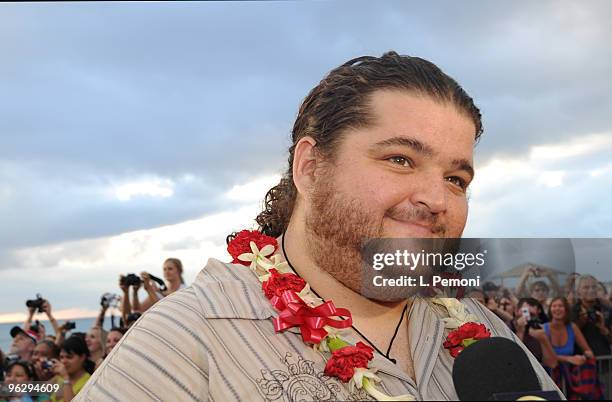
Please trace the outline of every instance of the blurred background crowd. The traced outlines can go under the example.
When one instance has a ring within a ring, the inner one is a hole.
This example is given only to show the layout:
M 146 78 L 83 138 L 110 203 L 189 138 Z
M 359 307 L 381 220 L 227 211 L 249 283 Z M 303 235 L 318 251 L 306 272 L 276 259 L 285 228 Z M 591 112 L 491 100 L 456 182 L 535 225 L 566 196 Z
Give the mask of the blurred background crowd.
M 609 286 L 599 281 L 592 275 L 569 274 L 563 284 L 559 280 L 559 272 L 551 268 L 529 264 L 524 266 L 515 288 L 510 289 L 491 282 L 484 283 L 482 288 L 472 289 L 468 296 L 476 299 L 505 322 L 548 371 L 557 384 L 569 399 L 610 399 L 610 386 L 612 386 L 611 353 L 612 303 Z
M 54 318 L 51 301 L 45 299 L 38 294 L 36 299 L 26 300 L 27 318 L 23 325 L 15 325 L 9 330 L 12 341 L 9 351 L 0 351 L 0 380 L 8 384 L 20 384 L 37 381 L 59 385 L 57 392 L 28 396 L 21 395 L 6 400 L 30 402 L 61 401 L 68 402 L 79 392 L 96 369 L 118 343 L 131 325 L 138 320 L 143 313 L 159 300 L 185 286 L 182 275 L 183 267 L 180 259 L 170 258 L 163 263 L 163 280 L 147 272 L 119 276 L 118 287 L 121 294 L 106 293 L 101 297 L 99 314 L 87 332 L 78 332 L 74 321 L 66 321 L 61 324 Z M 120 319 L 111 314 L 110 320 L 106 319 L 108 310 L 120 310 Z M 42 322 L 33 318 L 38 315 L 43 315 L 51 328 L 46 328 Z
M 612 375 L 612 354 L 610 344 L 612 340 L 612 300 L 608 286 L 590 275 L 571 274 L 561 283 L 558 270 L 527 263 L 523 268 L 515 287 L 509 288 L 493 282 L 485 282 L 482 287 L 469 290 L 467 296 L 476 299 L 505 322 L 550 373 L 552 377 L 569 399 L 601 399 L 609 395 Z M 157 301 L 185 286 L 181 260 L 170 258 L 163 263 L 163 280 L 150 273 L 120 275 L 118 282 L 119 294 L 107 293 L 101 297 L 99 314 L 87 332 L 75 332 L 75 323 L 70 321 L 59 324 L 54 317 L 51 302 L 41 297 L 26 301 L 28 317 L 22 326 L 14 326 L 9 330 L 13 341 L 9 350 L 0 353 L 0 378 L 7 383 L 22 383 L 32 381 L 40 381 L 59 384 L 58 392 L 20 398 L 24 401 L 70 401 L 84 385 L 94 371 L 117 344 L 130 326 Z M 50 328 L 34 318 L 38 314 L 47 318 Z M 113 314 L 106 320 L 109 310 L 120 312 L 118 318 Z

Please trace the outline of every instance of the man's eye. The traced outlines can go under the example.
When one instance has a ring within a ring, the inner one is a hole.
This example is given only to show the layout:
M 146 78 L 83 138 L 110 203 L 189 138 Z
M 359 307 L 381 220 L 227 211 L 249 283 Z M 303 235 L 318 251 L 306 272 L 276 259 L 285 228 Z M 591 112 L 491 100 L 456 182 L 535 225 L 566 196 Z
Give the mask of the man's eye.
M 467 188 L 467 182 L 463 179 L 459 177 L 455 176 L 451 176 L 453 177 L 448 177 L 446 180 L 454 184 L 459 187 L 463 190 L 466 190 Z
M 394 156 L 387 159 L 388 160 L 395 164 L 402 166 L 408 167 L 412 167 L 413 165 L 412 161 L 409 159 L 405 157 L 399 156 Z

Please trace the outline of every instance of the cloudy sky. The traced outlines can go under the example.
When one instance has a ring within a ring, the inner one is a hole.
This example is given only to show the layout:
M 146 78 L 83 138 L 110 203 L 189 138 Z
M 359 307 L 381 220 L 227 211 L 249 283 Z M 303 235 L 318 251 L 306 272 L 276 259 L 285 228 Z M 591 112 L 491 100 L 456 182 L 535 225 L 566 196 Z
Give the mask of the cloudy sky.
M 85 315 L 97 309 L 100 293 L 116 290 L 117 274 L 147 269 L 159 274 L 162 260 L 173 255 L 184 261 L 189 282 L 209 257 L 226 258 L 224 238 L 230 231 L 252 225 L 260 200 L 285 167 L 289 133 L 302 98 L 332 68 L 357 55 L 379 55 L 388 50 L 428 58 L 458 80 L 475 99 L 484 114 L 485 133 L 476 151 L 477 173 L 470 197 L 470 214 L 466 237 L 609 237 L 612 233 L 612 214 L 609 198 L 612 185 L 612 48 L 611 3 L 607 1 L 571 2 L 544 2 L 432 1 L 425 5 L 409 2 L 327 2 L 159 3 L 59 3 L 3 4 L 0 10 L 0 274 L 2 280 L 0 322 L 22 318 L 25 300 L 38 292 L 50 299 L 59 316 Z M 612 279 L 609 269 L 601 269 L 601 279 Z

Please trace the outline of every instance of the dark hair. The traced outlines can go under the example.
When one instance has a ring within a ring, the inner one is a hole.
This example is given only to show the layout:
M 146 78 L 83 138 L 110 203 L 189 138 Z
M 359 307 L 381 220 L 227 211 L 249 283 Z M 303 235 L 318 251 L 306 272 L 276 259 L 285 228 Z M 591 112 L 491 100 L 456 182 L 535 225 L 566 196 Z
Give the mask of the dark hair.
M 137 321 L 142 315 L 142 313 L 138 312 L 135 312 L 128 314 L 126 318 L 126 325 L 129 325 L 129 323 Z
M 58 346 L 53 342 L 49 340 L 45 339 L 43 339 L 36 344 L 38 345 L 43 344 L 47 346 L 51 351 L 51 356 L 56 359 L 59 355 L 60 350 Z
M 79 337 L 83 339 L 84 342 L 86 338 L 86 333 L 84 332 L 72 332 L 70 336 L 73 337 Z
M 539 308 L 541 309 L 541 304 L 535 298 L 529 297 L 525 297 L 518 300 L 517 308 L 519 308 L 525 303 L 532 307 Z
M 164 262 L 164 264 L 168 262 L 172 263 L 177 269 L 179 271 L 181 283 L 185 283 L 182 275 L 183 273 L 183 266 L 181 260 L 177 258 L 167 258 Z
M 371 95 L 378 90 L 403 90 L 431 97 L 433 100 L 451 104 L 473 121 L 475 128 L 475 142 L 483 132 L 480 112 L 473 100 L 456 81 L 447 75 L 431 62 L 417 57 L 405 56 L 390 51 L 380 57 L 364 56 L 353 59 L 334 69 L 315 87 L 309 93 L 302 103 L 292 130 L 292 144 L 289 149 L 288 168 L 278 184 L 267 192 L 264 202 L 264 210 L 255 218 L 259 228 L 264 234 L 275 237 L 280 236 L 286 229 L 294 207 L 297 191 L 293 181 L 292 171 L 295 148 L 300 139 L 310 135 L 316 142 L 316 149 L 322 157 L 332 159 L 345 131 L 352 128 L 363 128 L 371 125 L 373 121 L 368 105 Z
M 18 361 L 14 361 L 7 365 L 6 371 L 7 375 L 13 367 L 17 366 L 21 366 L 24 370 L 29 379 L 32 380 L 36 381 L 37 379 L 34 368 L 33 367 L 31 363 L 24 360 L 20 360 Z
M 90 352 L 85 341 L 83 338 L 84 337 L 72 335 L 63 342 L 60 349 L 68 353 L 76 354 L 82 356 L 87 356 L 83 364 L 83 368 L 90 374 L 94 373 L 95 367 L 95 363 L 90 360 Z
M 560 301 L 563 303 L 565 311 L 564 324 L 568 325 L 571 321 L 571 313 L 570 306 L 568 300 L 564 297 L 556 297 L 551 300 L 550 306 L 549 304 L 548 314 L 552 321 L 552 306 L 556 301 Z
M 127 332 L 127 328 L 121 327 L 112 327 L 109 331 L 109 333 L 114 331 L 117 332 L 121 333 L 123 336 Z

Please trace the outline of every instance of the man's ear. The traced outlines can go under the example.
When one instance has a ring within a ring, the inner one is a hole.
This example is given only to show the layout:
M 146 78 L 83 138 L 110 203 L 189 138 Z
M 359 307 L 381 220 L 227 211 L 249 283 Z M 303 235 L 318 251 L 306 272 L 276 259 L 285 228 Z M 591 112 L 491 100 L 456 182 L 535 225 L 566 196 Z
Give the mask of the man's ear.
M 317 162 L 315 144 L 316 146 L 316 142 L 312 137 L 306 136 L 299 140 L 295 147 L 292 172 L 293 174 L 293 179 L 298 192 L 298 194 L 305 195 L 309 193 L 315 179 L 315 173 Z

